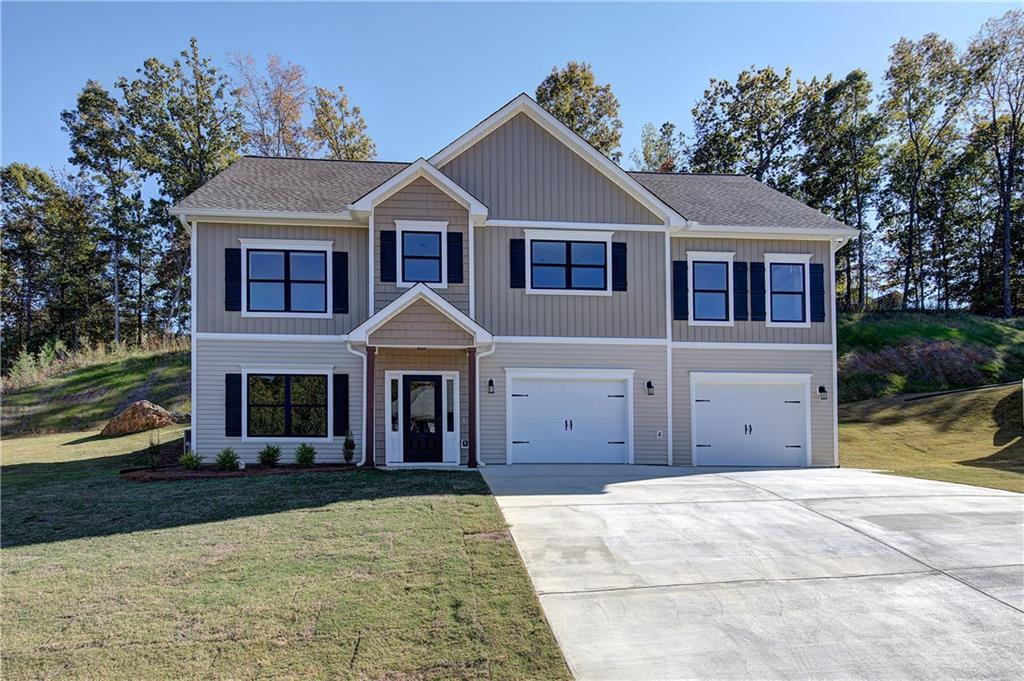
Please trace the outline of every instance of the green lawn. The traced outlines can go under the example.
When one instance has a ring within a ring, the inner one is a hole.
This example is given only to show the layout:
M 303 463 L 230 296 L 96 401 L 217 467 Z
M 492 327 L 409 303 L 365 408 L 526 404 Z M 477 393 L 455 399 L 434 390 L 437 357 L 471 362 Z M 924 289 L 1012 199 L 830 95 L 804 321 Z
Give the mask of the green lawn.
M 122 481 L 116 472 L 136 460 L 148 441 L 147 434 L 104 440 L 76 433 L 3 440 L 2 498 L 3 678 L 174 678 L 557 679 L 569 676 L 496 504 L 476 473 L 421 471 L 319 474 L 142 484 Z M 163 440 L 181 435 L 178 429 L 168 429 Z
M 1022 423 L 1021 385 L 944 395 L 910 402 L 898 397 L 841 405 L 839 411 L 840 462 L 843 466 L 887 470 L 896 474 L 1024 492 L 1024 427 Z

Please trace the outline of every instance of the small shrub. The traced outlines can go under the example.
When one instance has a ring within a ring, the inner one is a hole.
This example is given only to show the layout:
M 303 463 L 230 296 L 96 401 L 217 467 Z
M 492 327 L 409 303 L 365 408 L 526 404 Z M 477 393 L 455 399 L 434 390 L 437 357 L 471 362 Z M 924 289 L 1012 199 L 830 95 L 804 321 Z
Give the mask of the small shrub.
M 219 471 L 234 471 L 239 469 L 239 459 L 232 448 L 228 447 L 221 451 L 216 460 L 216 466 Z
M 146 450 L 145 456 L 147 465 L 154 470 L 159 465 L 161 449 L 160 434 L 157 430 L 156 433 L 151 433 L 149 436 L 149 444 Z
M 316 451 L 314 447 L 306 443 L 302 443 L 297 448 L 295 454 L 295 464 L 301 467 L 309 467 L 314 465 L 315 461 Z
M 202 463 L 202 458 L 194 452 L 189 451 L 182 455 L 179 459 L 179 464 L 184 468 L 188 470 L 195 470 L 199 468 Z
M 260 465 L 266 467 L 275 467 L 279 462 L 281 454 L 281 450 L 279 446 L 271 444 L 267 444 L 258 452 L 259 461 Z
M 346 463 L 350 463 L 353 461 L 355 452 L 356 444 L 353 438 L 351 431 L 348 431 L 345 436 L 343 447 L 344 459 Z

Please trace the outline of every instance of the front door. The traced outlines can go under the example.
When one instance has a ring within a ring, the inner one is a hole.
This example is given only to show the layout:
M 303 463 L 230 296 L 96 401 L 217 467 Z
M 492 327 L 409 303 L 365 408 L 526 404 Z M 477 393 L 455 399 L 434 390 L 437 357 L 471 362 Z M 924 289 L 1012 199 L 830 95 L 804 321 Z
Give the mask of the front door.
M 443 462 L 442 377 L 435 375 L 404 375 L 402 379 L 402 395 L 405 420 L 403 426 L 403 461 L 408 462 Z

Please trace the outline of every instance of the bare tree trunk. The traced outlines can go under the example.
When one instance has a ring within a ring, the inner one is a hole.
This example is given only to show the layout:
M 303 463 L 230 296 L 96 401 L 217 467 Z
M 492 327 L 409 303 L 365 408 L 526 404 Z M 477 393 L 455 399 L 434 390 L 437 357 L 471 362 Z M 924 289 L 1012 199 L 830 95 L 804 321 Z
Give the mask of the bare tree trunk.
M 906 248 L 904 269 L 902 309 L 908 309 L 908 302 L 912 284 L 914 268 L 914 247 L 916 242 L 915 231 L 915 224 L 917 204 L 917 182 L 915 178 L 912 185 L 909 204 L 908 228 L 906 236 Z
M 1011 266 L 1011 215 L 1009 198 L 1007 195 L 1006 200 L 1000 200 L 1003 204 L 1002 211 L 1003 242 L 1002 247 L 1002 317 L 1007 318 L 1012 316 L 1013 311 L 1012 307 L 1010 278 Z
M 137 343 L 140 347 L 142 344 L 143 306 L 143 253 L 140 246 L 137 273 Z

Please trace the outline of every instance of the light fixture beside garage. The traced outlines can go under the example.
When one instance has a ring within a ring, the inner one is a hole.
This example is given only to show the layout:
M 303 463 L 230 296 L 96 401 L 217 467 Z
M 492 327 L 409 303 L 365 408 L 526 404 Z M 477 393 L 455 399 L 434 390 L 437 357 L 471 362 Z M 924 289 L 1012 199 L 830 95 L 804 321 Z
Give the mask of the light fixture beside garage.
M 493 379 L 488 379 L 487 386 L 487 390 L 488 394 L 494 394 L 495 390 L 495 384 Z
M 652 381 L 648 380 L 646 383 L 646 387 L 647 393 L 649 396 L 653 396 L 655 392 L 655 390 L 654 385 Z
M 821 400 L 827 400 L 827 390 L 825 386 L 819 384 L 817 391 Z

